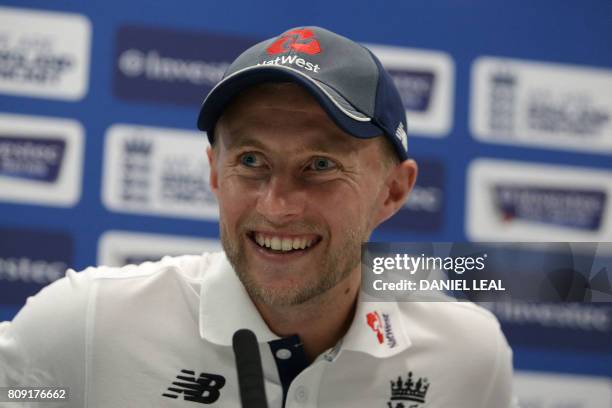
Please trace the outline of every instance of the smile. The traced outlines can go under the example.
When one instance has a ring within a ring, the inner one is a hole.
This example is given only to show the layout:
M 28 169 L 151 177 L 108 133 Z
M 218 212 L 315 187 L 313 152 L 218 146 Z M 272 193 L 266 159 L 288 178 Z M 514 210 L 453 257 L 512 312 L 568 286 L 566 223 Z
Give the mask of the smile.
M 253 231 L 248 234 L 252 241 L 256 243 L 260 247 L 273 252 L 289 252 L 306 250 L 317 244 L 321 238 L 317 235 L 313 234 L 299 235 L 279 235 L 271 233 L 266 233 L 255 231 Z

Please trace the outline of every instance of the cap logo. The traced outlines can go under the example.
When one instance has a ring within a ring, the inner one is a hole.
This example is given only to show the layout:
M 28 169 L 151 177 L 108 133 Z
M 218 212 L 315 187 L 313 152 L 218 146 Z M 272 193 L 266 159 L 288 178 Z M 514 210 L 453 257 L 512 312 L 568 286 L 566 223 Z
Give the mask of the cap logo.
M 407 151 L 407 135 L 403 123 L 400 122 L 396 130 L 395 135 L 398 140 L 399 140 L 405 151 L 406 149 Z
M 268 54 L 272 55 L 285 53 L 293 50 L 312 55 L 320 53 L 321 49 L 319 41 L 314 38 L 314 31 L 307 29 L 298 29 L 294 30 L 291 30 L 282 34 L 278 39 L 267 48 Z

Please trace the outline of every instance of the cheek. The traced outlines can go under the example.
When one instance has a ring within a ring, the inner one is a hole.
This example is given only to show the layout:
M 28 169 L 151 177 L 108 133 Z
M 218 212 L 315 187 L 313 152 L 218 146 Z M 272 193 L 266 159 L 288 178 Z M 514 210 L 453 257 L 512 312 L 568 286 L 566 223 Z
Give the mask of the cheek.
M 368 210 L 372 207 L 370 202 L 373 198 L 370 193 L 350 184 L 342 182 L 325 188 L 311 190 L 307 195 L 309 202 L 309 206 L 313 212 L 320 214 L 324 214 L 330 225 L 335 225 L 339 227 L 345 228 L 349 227 L 354 228 L 362 226 L 370 216 Z
M 219 206 L 221 222 L 228 226 L 232 226 L 238 223 L 252 211 L 256 202 L 256 194 L 250 189 L 244 187 L 237 179 L 231 178 L 220 180 L 217 196 Z

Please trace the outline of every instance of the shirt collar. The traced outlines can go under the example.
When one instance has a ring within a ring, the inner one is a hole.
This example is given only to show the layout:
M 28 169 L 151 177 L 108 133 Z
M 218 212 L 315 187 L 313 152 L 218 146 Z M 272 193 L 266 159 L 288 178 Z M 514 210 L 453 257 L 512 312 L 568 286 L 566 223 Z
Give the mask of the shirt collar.
M 204 274 L 200 294 L 199 327 L 200 337 L 212 343 L 231 347 L 233 334 L 240 329 L 245 328 L 254 332 L 259 342 L 264 343 L 280 339 L 269 328 L 259 313 L 223 252 L 213 258 L 210 266 Z M 340 351 L 350 350 L 365 353 L 378 358 L 386 358 L 397 354 L 409 347 L 411 343 L 404 326 L 404 318 L 397 302 L 376 302 L 361 293 L 357 305 L 354 319 L 347 333 L 341 343 Z
M 212 260 L 212 264 L 204 274 L 200 294 L 199 327 L 200 337 L 212 343 L 231 347 L 233 335 L 237 330 L 245 328 L 251 330 L 256 335 L 259 342 L 264 343 L 280 338 L 270 331 L 249 296 L 226 257 L 224 252 Z

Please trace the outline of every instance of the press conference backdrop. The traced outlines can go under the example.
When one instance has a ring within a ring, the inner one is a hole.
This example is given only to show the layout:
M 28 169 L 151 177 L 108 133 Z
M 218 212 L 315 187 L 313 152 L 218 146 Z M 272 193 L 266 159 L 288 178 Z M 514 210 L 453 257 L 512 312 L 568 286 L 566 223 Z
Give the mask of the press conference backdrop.
M 222 2 L 182 1 L 0 1 L 0 320 L 11 319 L 29 295 L 62 276 L 66 268 L 82 269 L 93 264 L 121 265 L 160 257 L 165 254 L 195 253 L 219 247 L 216 202 L 207 185 L 209 169 L 204 157 L 205 137 L 194 128 L 199 104 L 235 56 L 255 42 L 300 25 L 321 25 L 370 46 L 397 81 L 409 119 L 410 151 L 420 164 L 420 177 L 407 205 L 375 233 L 374 240 L 421 241 L 507 240 L 612 241 L 612 4 L 609 0 L 471 1 L 460 0 L 310 1 L 301 2 L 232 0 Z M 543 305 L 498 315 L 515 352 L 517 393 L 529 407 L 609 407 L 612 370 L 612 324 L 609 310 L 586 306 Z

